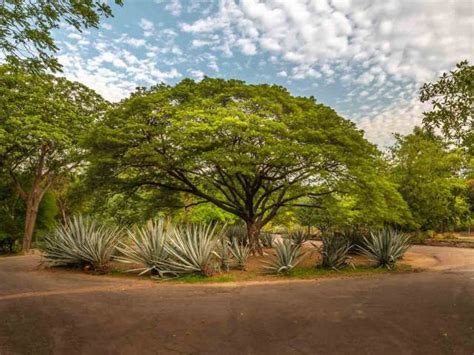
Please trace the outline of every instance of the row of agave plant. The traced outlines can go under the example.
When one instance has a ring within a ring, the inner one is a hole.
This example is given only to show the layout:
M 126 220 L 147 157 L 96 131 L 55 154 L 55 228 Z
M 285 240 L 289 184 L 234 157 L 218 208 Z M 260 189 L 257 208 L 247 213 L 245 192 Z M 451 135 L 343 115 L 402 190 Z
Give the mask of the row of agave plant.
M 64 225 L 58 226 L 55 231 L 46 237 L 43 249 L 44 260 L 50 266 L 76 266 L 104 271 L 111 260 L 134 265 L 130 270 L 142 274 L 149 273 L 156 277 L 173 277 L 188 274 L 210 275 L 220 271 L 227 271 L 232 268 L 245 269 L 251 249 L 247 246 L 245 228 L 233 227 L 226 228 L 222 226 L 199 224 L 178 226 L 162 219 L 148 222 L 145 226 L 125 229 L 105 225 L 86 217 L 77 216 L 71 219 Z M 261 237 L 262 246 L 274 248 L 275 257 L 270 261 L 265 263 L 264 269 L 270 273 L 288 273 L 306 257 L 317 249 L 321 254 L 320 267 L 339 269 L 351 263 L 349 253 L 352 247 L 347 239 L 335 236 L 323 238 L 321 247 L 305 242 L 309 239 L 307 234 L 300 230 L 289 233 L 287 237 L 276 241 L 272 235 L 263 233 Z M 364 240 L 365 246 L 359 251 L 380 265 L 390 268 L 403 256 L 409 245 L 408 238 L 394 231 L 387 229 L 372 235 Z

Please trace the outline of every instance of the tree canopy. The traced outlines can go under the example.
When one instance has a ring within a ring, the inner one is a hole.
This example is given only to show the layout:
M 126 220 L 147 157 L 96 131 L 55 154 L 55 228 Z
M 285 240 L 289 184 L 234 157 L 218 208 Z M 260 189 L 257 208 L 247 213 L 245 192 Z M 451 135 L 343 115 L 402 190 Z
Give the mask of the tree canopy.
M 97 94 L 83 85 L 50 75 L 33 75 L 15 70 L 7 66 L 0 66 L 0 153 L 1 168 L 7 173 L 12 180 L 20 197 L 26 202 L 24 248 L 29 249 L 39 205 L 44 195 L 57 179 L 74 169 L 81 163 L 85 151 L 79 142 L 94 122 L 101 118 L 108 104 Z
M 420 99 L 423 103 L 428 101 L 433 105 L 433 110 L 428 112 L 424 112 L 423 122 L 427 128 L 440 128 L 446 137 L 464 145 L 473 152 L 474 150 L 474 121 L 473 114 L 474 92 L 474 67 L 465 60 L 456 65 L 456 69 L 448 73 L 444 73 L 437 82 L 424 84 L 420 91 Z
M 108 17 L 112 16 L 111 8 L 106 1 L 92 0 L 37 0 L 33 1 L 23 0 L 0 0 L 0 51 L 5 57 L 8 63 L 16 67 L 20 66 L 36 72 L 48 69 L 54 72 L 60 70 L 61 66 L 54 56 L 58 50 L 50 31 L 57 28 L 62 21 L 80 31 L 84 28 L 93 27 L 98 27 L 101 16 Z M 114 0 L 115 4 L 122 5 L 124 0 Z
M 106 120 L 93 137 L 93 175 L 102 176 L 106 182 L 113 176 L 116 182 L 131 187 L 148 186 L 191 194 L 203 201 L 210 203 L 246 221 L 250 238 L 256 238 L 260 229 L 270 221 L 282 207 L 295 204 L 304 196 L 321 196 L 335 193 L 349 182 L 358 183 L 360 187 L 371 183 L 379 153 L 376 147 L 366 141 L 353 123 L 340 117 L 331 108 L 315 102 L 313 98 L 293 97 L 283 87 L 264 85 L 248 85 L 241 81 L 205 78 L 200 84 L 188 79 L 173 87 L 161 85 L 148 90 L 140 90 L 109 112 Z

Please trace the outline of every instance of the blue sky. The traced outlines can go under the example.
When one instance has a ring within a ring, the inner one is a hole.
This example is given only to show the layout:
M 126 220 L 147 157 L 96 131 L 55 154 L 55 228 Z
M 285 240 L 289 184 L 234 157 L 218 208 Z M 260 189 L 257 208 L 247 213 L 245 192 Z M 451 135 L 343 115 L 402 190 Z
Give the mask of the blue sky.
M 273 83 L 284 86 L 296 95 L 313 96 L 319 101 L 333 107 L 343 116 L 356 122 L 366 133 L 367 138 L 382 147 L 392 142 L 391 133 L 396 132 L 407 133 L 420 121 L 425 107 L 418 102 L 417 91 L 423 82 L 433 80 L 443 71 L 449 70 L 459 61 L 473 58 L 474 18 L 474 3 L 470 0 L 373 0 L 193 0 L 125 0 L 124 7 L 113 7 L 115 17 L 104 20 L 99 30 L 92 29 L 79 33 L 66 25 L 54 33 L 60 48 L 59 60 L 64 66 L 64 76 L 92 87 L 109 100 L 116 101 L 127 96 L 137 86 L 148 86 L 161 82 L 173 84 L 188 76 L 199 81 L 204 76 L 241 79 L 253 83 Z

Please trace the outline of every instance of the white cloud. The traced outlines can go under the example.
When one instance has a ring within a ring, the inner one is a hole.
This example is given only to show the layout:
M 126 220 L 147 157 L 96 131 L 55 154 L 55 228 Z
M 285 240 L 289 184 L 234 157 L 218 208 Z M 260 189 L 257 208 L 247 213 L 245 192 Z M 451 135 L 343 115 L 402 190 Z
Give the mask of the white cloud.
M 178 16 L 180 15 L 182 10 L 182 6 L 179 0 L 169 0 L 167 5 L 165 7 L 166 10 L 170 12 L 173 16 Z
M 200 70 L 188 70 L 188 71 L 193 78 L 197 81 L 199 82 L 200 81 L 204 78 L 205 74 Z
M 180 23 L 181 30 L 193 35 L 196 44 L 206 43 L 212 51 L 231 56 L 235 50 L 247 55 L 268 53 L 271 63 L 285 63 L 289 67 L 285 71 L 291 79 L 308 79 L 326 83 L 338 81 L 346 88 L 358 87 L 361 97 L 373 103 L 382 102 L 381 107 L 376 109 L 372 104 L 357 104 L 352 107 L 353 116 L 368 133 L 369 138 L 380 143 L 388 139 L 393 131 L 406 131 L 421 119 L 421 109 L 416 96 L 416 90 L 423 82 L 433 80 L 443 71 L 449 70 L 458 62 L 464 59 L 474 60 L 474 50 L 472 43 L 474 16 L 474 3 L 470 0 L 387 0 L 383 1 L 363 0 L 294 0 L 290 1 L 274 0 L 220 0 L 217 13 L 200 18 L 190 23 Z M 408 85 L 409 89 L 397 93 L 396 88 Z M 211 35 L 218 35 L 217 39 L 209 41 Z M 405 99 L 396 101 L 397 96 Z M 379 93 L 378 88 L 386 89 Z

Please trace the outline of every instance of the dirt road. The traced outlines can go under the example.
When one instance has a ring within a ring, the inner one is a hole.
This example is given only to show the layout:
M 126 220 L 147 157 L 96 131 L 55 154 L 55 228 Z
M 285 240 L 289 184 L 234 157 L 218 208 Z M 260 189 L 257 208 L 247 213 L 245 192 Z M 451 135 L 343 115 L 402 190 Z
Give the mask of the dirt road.
M 57 272 L 37 269 L 38 256 L 0 258 L 0 354 L 283 354 L 474 354 L 474 249 L 427 247 L 413 247 L 407 260 L 423 260 L 422 264 L 431 270 L 425 272 L 315 281 L 293 281 L 284 283 L 246 284 L 192 285 L 157 284 L 150 281 L 86 275 L 68 272 Z

